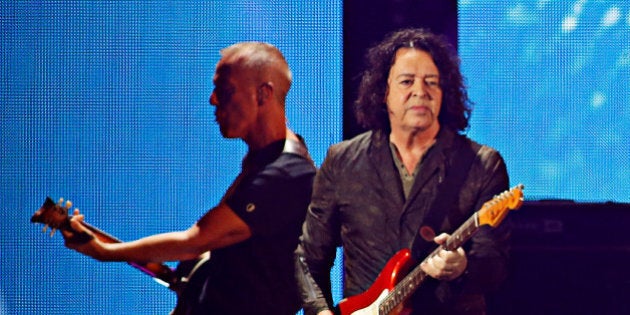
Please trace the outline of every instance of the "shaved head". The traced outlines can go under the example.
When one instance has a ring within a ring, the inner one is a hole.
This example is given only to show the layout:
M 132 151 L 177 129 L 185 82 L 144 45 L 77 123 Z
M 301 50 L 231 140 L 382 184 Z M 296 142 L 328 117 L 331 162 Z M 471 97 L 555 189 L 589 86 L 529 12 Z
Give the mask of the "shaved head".
M 270 44 L 261 42 L 241 42 L 233 45 L 221 50 L 221 54 L 226 62 L 236 69 L 248 72 L 251 76 L 249 78 L 252 84 L 258 84 L 268 82 L 274 86 L 274 95 L 281 104 L 285 104 L 284 103 L 292 82 L 292 74 L 284 57 L 280 51 L 274 46 Z

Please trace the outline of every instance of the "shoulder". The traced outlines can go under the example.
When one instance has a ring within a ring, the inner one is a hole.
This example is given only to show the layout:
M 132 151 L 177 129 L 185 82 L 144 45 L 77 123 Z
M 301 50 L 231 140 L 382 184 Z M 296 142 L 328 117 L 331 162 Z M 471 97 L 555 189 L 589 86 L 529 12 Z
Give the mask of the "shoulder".
M 342 141 L 338 143 L 332 145 L 331 148 L 334 151 L 344 151 L 350 148 L 359 148 L 368 145 L 374 133 L 373 131 L 368 131 L 357 135 L 350 139 Z
M 476 150 L 477 161 L 486 168 L 496 168 L 498 164 L 505 168 L 505 162 L 502 156 L 499 151 L 489 145 L 481 144 L 470 139 L 471 146 Z
M 260 173 L 261 176 L 268 177 L 266 176 L 277 178 L 293 178 L 305 176 L 311 176 L 315 174 L 316 168 L 312 160 L 296 154 L 286 152 L 281 154 L 271 163 L 265 166 L 265 167 Z
M 497 163 L 504 164 L 503 158 L 499 152 L 494 148 L 490 146 L 480 143 L 468 137 L 468 136 L 455 133 L 452 133 L 451 144 L 450 143 L 451 148 L 455 154 L 460 154 L 464 151 L 471 151 L 475 155 L 475 159 L 477 163 L 484 165 L 495 164 Z
M 471 178 L 481 186 L 490 189 L 491 193 L 494 194 L 498 193 L 508 188 L 509 182 L 509 177 L 506 164 L 500 152 L 491 146 L 479 143 L 463 135 L 458 135 L 466 145 L 467 148 L 469 148 L 475 152 L 475 157 L 469 174 Z
M 355 159 L 362 156 L 374 146 L 379 145 L 383 142 L 383 135 L 379 132 L 371 131 L 367 131 L 352 138 L 332 145 L 329 149 L 327 155 L 327 159 L 333 158 L 334 159 Z
M 472 157 L 471 165 L 467 173 L 465 187 L 461 192 L 462 198 L 476 204 L 474 208 L 480 207 L 482 202 L 489 200 L 495 195 L 500 193 L 508 188 L 509 182 L 509 178 L 506 165 L 504 160 L 500 153 L 494 148 L 488 145 L 482 144 L 471 139 L 464 135 L 456 134 L 453 138 L 452 146 L 453 150 L 449 153 L 452 163 L 457 163 L 465 155 Z

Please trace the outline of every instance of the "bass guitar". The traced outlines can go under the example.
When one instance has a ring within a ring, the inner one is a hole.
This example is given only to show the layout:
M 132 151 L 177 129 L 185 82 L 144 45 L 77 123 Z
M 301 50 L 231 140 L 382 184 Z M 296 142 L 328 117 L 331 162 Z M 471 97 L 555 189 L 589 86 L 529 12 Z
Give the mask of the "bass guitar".
M 210 259 L 210 251 L 194 260 L 180 262 L 175 270 L 165 264 L 149 262 L 150 263 L 128 262 L 128 264 L 150 276 L 157 282 L 163 285 L 176 293 L 178 297 L 178 302 L 176 307 L 171 313 L 171 315 L 180 315 L 186 313 L 187 306 L 180 302 L 183 295 L 192 294 L 187 288 L 187 285 L 199 269 L 203 267 Z M 72 206 L 72 202 L 61 199 L 56 204 L 51 197 L 47 197 L 39 210 L 36 211 L 31 218 L 31 223 L 40 223 L 44 224 L 43 233 L 51 228 L 50 236 L 52 237 L 56 230 L 65 230 L 75 233 L 74 241 L 79 242 L 88 242 L 93 238 L 86 233 L 77 233 L 70 225 L 70 218 L 68 211 Z M 115 237 L 83 221 L 82 223 L 99 241 L 107 243 L 119 243 L 122 241 Z
M 363 293 L 341 300 L 338 305 L 338 309 L 341 315 L 365 315 L 372 314 L 376 315 L 407 314 L 412 311 L 405 303 L 428 276 L 421 268 L 419 264 L 413 269 L 414 262 L 410 249 L 402 249 L 393 256 L 386 264 L 370 288 Z M 426 261 L 443 249 L 451 251 L 455 250 L 471 238 L 474 233 L 483 225 L 495 227 L 499 225 L 507 215 L 508 211 L 518 209 L 523 203 L 523 185 L 520 184 L 498 195 L 488 201 L 453 233 L 444 244 L 438 247 L 423 260 Z

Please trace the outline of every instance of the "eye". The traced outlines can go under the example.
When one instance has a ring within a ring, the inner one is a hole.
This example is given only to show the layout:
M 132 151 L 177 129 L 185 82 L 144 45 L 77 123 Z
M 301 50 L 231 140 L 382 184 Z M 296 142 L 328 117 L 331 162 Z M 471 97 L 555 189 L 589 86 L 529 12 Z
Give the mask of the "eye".
M 406 80 L 402 80 L 401 79 L 400 84 L 404 86 L 408 86 L 413 85 L 413 79 L 404 79 Z
M 439 79 L 437 78 L 430 77 L 425 79 L 425 84 L 427 84 L 427 86 L 434 87 L 439 87 Z

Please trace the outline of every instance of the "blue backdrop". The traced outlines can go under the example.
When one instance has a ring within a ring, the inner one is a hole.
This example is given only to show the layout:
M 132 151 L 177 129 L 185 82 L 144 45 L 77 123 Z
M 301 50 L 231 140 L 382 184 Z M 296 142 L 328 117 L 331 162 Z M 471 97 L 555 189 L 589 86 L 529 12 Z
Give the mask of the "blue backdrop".
M 46 196 L 70 198 L 87 216 L 88 221 L 124 240 L 187 227 L 204 212 L 216 204 L 237 173 L 245 148 L 240 141 L 221 139 L 208 99 L 219 49 L 238 41 L 257 40 L 272 42 L 284 52 L 296 78 L 287 103 L 289 125 L 306 138 L 316 164 L 322 163 L 328 145 L 341 140 L 342 32 L 342 0 L 316 1 L 74 1 L 5 1 L 0 4 L 0 31 L 2 35 L 0 91 L 0 209 L 4 214 L 0 224 L 0 314 L 167 314 L 175 302 L 175 295 L 124 263 L 99 263 L 64 248 L 59 234 L 50 239 L 27 221 Z M 527 199 L 558 198 L 586 201 L 630 202 L 630 9 L 627 1 L 491 1 L 472 0 L 459 2 L 459 49 L 472 100 L 476 103 L 469 136 L 498 149 L 505 156 L 513 184 L 524 183 Z M 335 296 L 339 299 L 339 270 L 335 269 Z
M 219 49 L 238 41 L 253 40 L 272 42 L 284 52 L 294 75 L 294 84 L 288 96 L 287 108 L 289 125 L 305 137 L 316 164 L 320 164 L 329 145 L 341 140 L 341 57 L 341 0 L 306 1 L 3 1 L 0 5 L 2 44 L 0 174 L 0 196 L 3 218 L 0 222 L 1 290 L 0 314 L 167 314 L 175 304 L 175 294 L 124 263 L 100 263 L 64 248 L 60 234 L 51 239 L 39 232 L 43 226 L 29 224 L 29 218 L 47 196 L 70 198 L 86 215 L 86 220 L 123 240 L 130 240 L 155 233 L 186 228 L 217 203 L 238 172 L 246 148 L 241 141 L 223 139 L 214 120 L 214 109 L 208 104 L 215 64 L 219 58 Z
M 467 78 L 470 96 L 476 105 L 472 115 L 472 125 L 469 136 L 498 148 L 506 159 L 512 183 L 525 183 L 525 194 L 528 199 L 571 199 L 584 202 L 602 202 L 607 201 L 630 202 L 630 3 L 625 0 L 597 1 L 472 1 L 459 1 L 459 52 L 462 59 L 462 70 Z

